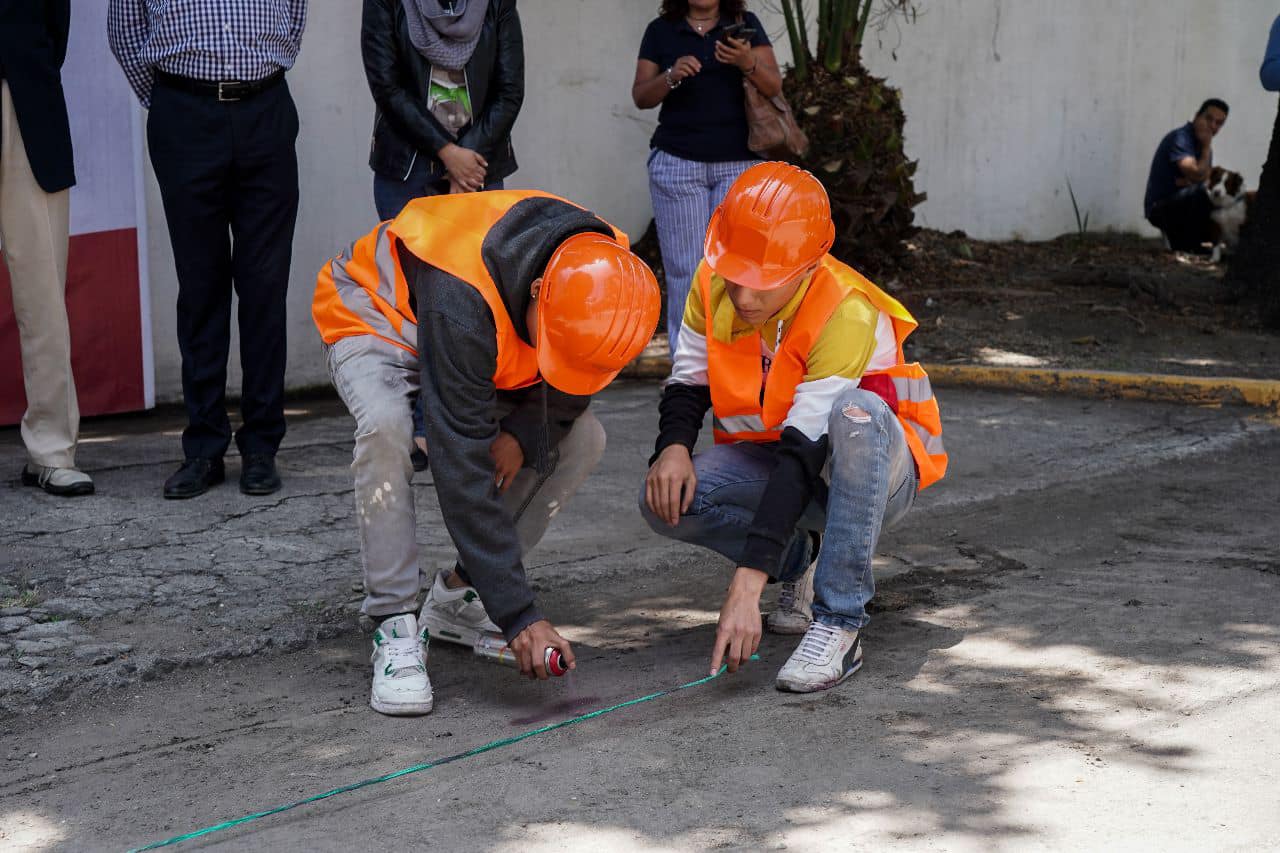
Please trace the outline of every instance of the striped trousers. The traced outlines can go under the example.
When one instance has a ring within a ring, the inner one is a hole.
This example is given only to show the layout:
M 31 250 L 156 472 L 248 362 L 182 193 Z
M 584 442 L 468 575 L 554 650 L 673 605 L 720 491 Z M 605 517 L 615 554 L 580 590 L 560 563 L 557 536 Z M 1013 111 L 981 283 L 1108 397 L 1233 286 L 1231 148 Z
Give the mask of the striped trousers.
M 648 159 L 649 183 L 656 227 L 661 250 L 667 295 L 667 331 L 670 351 L 674 354 L 685 305 L 697 266 L 702 257 L 706 231 L 711 215 L 738 176 L 757 160 L 706 162 L 686 160 L 653 148 Z

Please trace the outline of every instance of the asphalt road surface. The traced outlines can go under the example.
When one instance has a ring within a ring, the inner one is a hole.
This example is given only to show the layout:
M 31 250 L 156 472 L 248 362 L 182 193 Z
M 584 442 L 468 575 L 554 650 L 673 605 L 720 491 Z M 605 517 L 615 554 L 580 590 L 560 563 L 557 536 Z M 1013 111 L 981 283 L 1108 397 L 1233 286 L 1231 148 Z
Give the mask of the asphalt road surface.
M 1280 837 L 1280 476 L 1280 430 L 1274 418 L 1243 410 L 1018 396 L 940 389 L 952 473 L 923 494 L 906 522 L 882 537 L 865 669 L 836 690 L 804 697 L 776 692 L 771 682 L 796 640 L 765 635 L 760 661 L 731 676 L 475 756 L 213 834 L 174 849 L 305 851 L 367 849 L 550 851 L 743 849 L 788 850 L 1267 849 Z M 334 401 L 298 402 L 280 459 L 286 489 L 270 498 L 247 498 L 236 491 L 237 460 L 228 460 L 229 483 L 192 502 L 163 502 L 159 486 L 180 460 L 174 412 L 88 422 L 79 460 L 97 479 L 96 497 L 60 501 L 15 482 L 24 455 L 15 429 L 0 437 L 0 595 L 0 849 L 123 850 L 441 757 L 703 676 L 729 561 L 651 534 L 634 509 L 656 423 L 656 386 L 618 385 L 595 403 L 610 438 L 605 460 L 527 560 L 545 610 L 575 644 L 580 666 L 569 678 L 533 684 L 458 647 L 433 644 L 429 664 L 437 707 L 427 718 L 388 719 L 368 709 L 368 638 L 357 626 L 359 567 L 349 474 L 351 421 Z M 415 481 L 425 571 L 451 562 L 428 471 Z

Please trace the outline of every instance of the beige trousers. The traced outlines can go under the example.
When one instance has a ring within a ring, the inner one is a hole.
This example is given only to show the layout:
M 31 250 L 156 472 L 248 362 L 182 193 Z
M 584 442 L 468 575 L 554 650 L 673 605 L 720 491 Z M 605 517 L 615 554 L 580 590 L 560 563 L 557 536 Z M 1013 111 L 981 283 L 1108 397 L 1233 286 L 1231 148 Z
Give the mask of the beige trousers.
M 21 423 L 21 433 L 32 464 L 50 467 L 73 467 L 79 422 L 79 411 L 71 364 L 70 338 L 65 299 L 69 220 L 69 190 L 47 194 L 34 179 L 22 140 L 7 83 L 0 81 L 0 246 L 10 276 L 14 311 L 19 332 L 27 408 Z

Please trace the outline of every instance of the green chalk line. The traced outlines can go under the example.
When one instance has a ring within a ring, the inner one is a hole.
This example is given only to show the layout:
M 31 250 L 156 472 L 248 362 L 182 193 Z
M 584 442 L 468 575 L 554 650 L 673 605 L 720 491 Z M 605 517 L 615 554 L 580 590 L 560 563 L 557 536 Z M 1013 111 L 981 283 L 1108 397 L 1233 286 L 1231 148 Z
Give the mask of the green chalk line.
M 132 849 L 130 853 L 158 849 L 208 835 L 346 793 L 478 755 L 517 743 L 530 738 L 596 718 L 615 711 L 658 699 L 676 692 L 705 684 L 717 678 L 727 670 L 723 665 L 717 673 L 683 684 L 521 733 L 514 736 L 493 741 L 465 751 L 430 762 L 410 766 L 394 772 L 339 787 L 293 802 L 193 831 Z M 759 655 L 751 655 L 751 660 L 759 660 Z

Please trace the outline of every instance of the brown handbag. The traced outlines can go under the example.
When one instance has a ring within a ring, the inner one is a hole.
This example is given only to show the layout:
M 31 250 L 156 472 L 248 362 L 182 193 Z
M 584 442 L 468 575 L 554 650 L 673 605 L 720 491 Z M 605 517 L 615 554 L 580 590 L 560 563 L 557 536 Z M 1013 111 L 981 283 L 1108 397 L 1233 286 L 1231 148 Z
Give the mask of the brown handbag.
M 745 106 L 749 132 L 747 145 L 750 150 L 767 159 L 792 160 L 803 156 L 807 153 L 809 145 L 808 139 L 796 122 L 789 105 L 781 93 L 770 98 L 765 97 L 751 81 L 744 77 Z
M 747 76 L 743 76 L 745 110 L 748 126 L 748 149 L 765 159 L 784 160 L 794 160 L 804 156 L 808 152 L 809 144 L 807 137 L 797 124 L 788 103 L 781 93 L 767 99 Z M 746 23 L 740 14 L 737 19 L 738 24 Z

